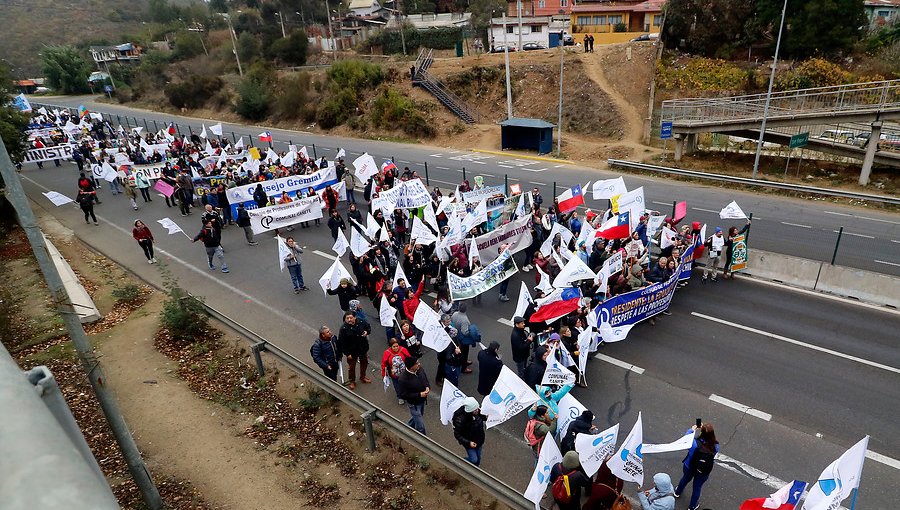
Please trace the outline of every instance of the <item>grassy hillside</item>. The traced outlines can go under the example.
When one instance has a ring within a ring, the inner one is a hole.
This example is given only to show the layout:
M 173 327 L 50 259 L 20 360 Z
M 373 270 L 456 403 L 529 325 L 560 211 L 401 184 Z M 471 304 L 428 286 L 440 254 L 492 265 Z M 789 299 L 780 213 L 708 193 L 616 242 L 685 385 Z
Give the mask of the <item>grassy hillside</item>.
M 7 60 L 14 68 L 13 74 L 16 79 L 40 76 L 40 50 L 44 45 L 65 44 L 75 44 L 85 41 L 101 42 L 106 39 L 109 43 L 119 42 L 123 34 L 138 34 L 142 29 L 141 19 L 146 9 L 146 0 L 0 0 L 0 9 L 4 22 L 0 35 L 0 58 Z

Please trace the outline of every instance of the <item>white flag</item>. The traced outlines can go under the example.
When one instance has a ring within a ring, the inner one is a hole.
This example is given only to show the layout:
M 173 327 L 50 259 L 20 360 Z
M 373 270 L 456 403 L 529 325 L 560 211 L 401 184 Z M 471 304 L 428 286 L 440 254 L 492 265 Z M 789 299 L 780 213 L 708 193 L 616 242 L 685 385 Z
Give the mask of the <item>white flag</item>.
M 588 409 L 578 401 L 571 393 L 567 393 L 558 403 L 557 434 L 557 439 L 561 440 L 568 428 L 570 423 Z
M 416 216 L 414 216 L 411 232 L 411 239 L 417 243 L 415 244 L 429 245 L 436 242 L 437 238 L 425 224 Z
M 367 216 L 367 219 L 365 231 L 367 236 L 373 239 L 381 227 L 370 211 Z
M 661 453 L 684 450 L 688 450 L 692 446 L 694 438 L 694 431 L 690 431 L 675 441 L 663 444 L 643 444 L 641 450 L 642 454 Z
M 560 288 L 567 287 L 570 283 L 582 280 L 594 280 L 597 276 L 577 255 L 570 258 L 552 283 L 553 287 Z
M 660 241 L 660 248 L 664 249 L 674 245 L 675 243 L 675 237 L 677 236 L 677 232 L 664 226 L 663 225 L 662 229 Z
M 223 133 L 222 129 L 222 125 L 221 123 L 217 123 L 217 124 L 210 126 L 210 131 L 217 136 L 221 137 Z
M 336 160 L 343 158 L 346 156 L 346 153 L 344 149 L 342 148 L 340 148 L 334 158 Z
M 345 278 L 352 281 L 352 277 L 349 271 L 344 267 L 339 258 L 338 257 L 331 266 L 318 281 L 323 290 L 327 294 L 327 288 L 335 289 L 340 285 L 340 281 Z
M 244 144 L 243 137 L 240 137 L 238 141 L 235 143 L 234 148 L 237 149 L 242 149 L 244 148 Z
M 140 136 L 144 128 L 142 127 L 134 127 L 136 128 L 132 128 L 132 130 L 136 135 Z
M 379 320 L 381 325 L 385 327 L 392 327 L 397 313 L 395 308 L 390 305 L 388 297 L 383 295 L 380 302 L 379 311 Z
M 563 364 L 556 360 L 554 349 L 553 348 L 547 358 L 547 365 L 541 381 L 541 385 L 548 386 L 563 386 L 571 384 L 575 385 L 575 374 L 563 366 Z
M 551 438 L 548 438 L 543 441 L 536 465 L 528 486 L 523 494 L 524 496 L 535 504 L 535 510 L 541 510 L 540 503 L 545 493 L 550 480 L 550 473 L 553 467 L 561 462 L 563 457 L 559 448 L 555 441 Z
M 810 486 L 802 510 L 822 510 L 835 508 L 851 494 L 852 490 L 858 488 L 868 443 L 869 436 L 866 436 L 825 468 L 815 483 Z
M 289 151 L 286 155 L 280 158 L 280 162 L 282 166 L 289 167 L 293 166 L 295 162 L 296 158 L 296 153 L 293 151 Z M 323 190 L 324 192 L 324 187 Z
M 208 135 L 206 129 L 205 124 L 202 124 L 202 129 L 199 135 L 201 138 L 206 139 L 208 138 Z
M 529 305 L 529 304 L 533 303 L 533 299 L 531 295 L 525 282 L 523 280 L 521 283 L 520 291 L 515 312 L 513 316 L 513 320 L 516 317 L 525 317 L 525 313 Z
M 440 353 L 453 342 L 441 323 L 439 315 L 424 303 L 420 302 L 416 310 L 413 320 L 414 325 L 423 332 L 421 340 L 422 344 Z
M 616 451 L 616 440 L 619 436 L 619 424 L 618 423 L 598 434 L 577 434 L 575 437 L 575 451 L 578 452 L 578 459 L 581 463 L 581 467 L 589 477 L 593 477 L 605 460 Z
M 635 324 L 631 324 L 614 327 L 607 322 L 605 322 L 599 325 L 598 329 L 602 339 L 606 343 L 611 343 L 625 340 L 630 330 Z
M 424 222 L 432 228 L 435 232 L 440 232 L 440 230 L 436 217 L 434 210 L 431 204 L 427 204 L 427 205 L 423 207 L 423 218 Z
M 642 487 L 643 483 L 643 475 L 642 442 L 643 438 L 642 433 L 642 423 L 640 411 L 637 420 L 635 424 L 623 443 L 616 452 L 614 456 L 606 463 L 613 474 L 624 481 L 633 481 Z
M 579 334 L 577 343 L 579 352 L 578 365 L 578 369 L 582 376 L 585 376 L 587 360 L 589 356 L 591 344 L 593 339 L 594 333 L 591 327 L 587 327 L 584 331 Z
M 738 205 L 736 201 L 732 201 L 719 212 L 720 219 L 745 219 L 748 217 L 746 215 Z
M 646 206 L 643 186 L 636 189 L 620 195 L 617 201 L 619 214 L 628 211 L 629 215 L 630 228 L 633 231 L 639 223 L 640 218 L 643 214 Z
M 381 242 L 388 242 L 390 241 L 390 237 L 388 232 L 387 223 L 387 222 L 384 223 L 379 231 L 379 237 L 378 241 Z
M 395 268 L 395 271 L 390 290 L 392 293 L 394 289 L 397 288 L 399 280 L 405 280 L 409 286 L 411 284 L 408 280 L 402 267 L 402 263 L 398 263 Z
M 270 147 L 267 150 L 265 159 L 264 160 L 269 163 L 274 163 L 277 159 L 278 161 L 279 157 L 277 153 Z
M 306 159 L 309 159 L 309 155 L 306 146 L 301 146 L 298 151 L 299 155 Z
M 357 229 L 352 229 L 351 233 L 350 242 L 350 249 L 354 256 L 360 257 L 364 254 L 370 249 L 370 245 Z
M 209 156 L 213 156 L 215 152 L 209 141 L 207 141 L 205 147 L 204 152 Z
M 486 198 L 478 204 L 473 211 L 467 214 L 463 219 L 461 223 L 462 236 L 466 236 L 471 229 L 487 221 L 487 217 Z
M 468 397 L 449 381 L 445 379 L 442 389 L 440 404 L 440 419 L 442 424 L 446 425 L 450 425 L 454 414 Z
M 480 254 L 478 250 L 476 239 L 473 237 L 471 240 L 468 254 L 469 260 L 469 268 L 471 269 L 474 263 L 474 259 L 477 258 L 479 259 L 479 262 L 481 262 L 480 258 Z
M 559 353 L 559 361 L 564 367 L 568 367 L 575 366 L 575 360 L 569 352 L 564 343 L 560 342 L 558 345 Z M 574 378 L 574 373 L 572 377 Z M 574 385 L 574 379 L 573 383 Z
M 520 412 L 525 410 L 538 400 L 538 394 L 505 365 L 501 368 L 501 372 L 489 395 L 484 398 L 481 407 L 481 411 L 487 418 L 485 427 L 490 428 L 498 425 L 506 421 Z
M 617 177 L 619 178 L 593 182 L 593 186 L 592 189 L 594 200 L 610 199 L 615 196 L 627 193 L 627 189 L 622 177 Z
M 554 291 L 549 275 L 542 270 L 539 266 L 535 265 L 534 267 L 540 276 L 538 286 L 537 284 L 537 289 L 541 290 L 546 296 Z
M 115 169 L 107 162 L 104 162 L 102 166 L 103 174 L 102 178 L 108 182 L 111 182 L 117 179 L 119 176 Z
M 169 235 L 180 232 L 183 233 L 185 232 L 171 219 L 167 217 L 156 221 L 163 227 L 167 229 Z
M 288 257 L 291 255 L 291 250 L 287 245 L 285 239 L 277 235 L 276 238 L 278 249 L 279 265 L 281 272 L 284 272 L 287 264 L 286 259 Z
M 346 252 L 350 245 L 347 239 L 342 230 L 338 230 L 337 238 L 332 248 L 332 250 L 336 253 L 338 257 L 342 257 Z
M 51 201 L 54 205 L 59 206 L 69 203 L 73 203 L 72 199 L 55 191 L 49 191 L 42 194 Z
M 379 173 L 379 168 L 373 157 L 364 152 L 363 154 L 353 161 L 352 163 L 355 169 L 354 174 L 361 183 L 366 183 L 369 178 Z
M 592 435 L 580 433 L 575 436 L 575 450 L 578 454 L 581 465 L 587 475 L 591 478 L 597 472 L 606 458 L 614 453 L 618 435 L 619 424 L 616 424 L 611 427 L 597 434 Z
M 664 222 L 665 218 L 663 215 L 652 215 L 648 218 L 647 231 L 647 237 L 654 237 L 656 232 L 661 228 Z

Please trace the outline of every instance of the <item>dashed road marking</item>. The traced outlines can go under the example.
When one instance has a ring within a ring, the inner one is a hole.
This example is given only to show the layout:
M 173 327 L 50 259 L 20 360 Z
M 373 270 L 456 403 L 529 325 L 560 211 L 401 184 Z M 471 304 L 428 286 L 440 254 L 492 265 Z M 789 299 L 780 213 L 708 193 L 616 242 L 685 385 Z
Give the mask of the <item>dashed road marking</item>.
M 855 233 L 845 231 L 844 230 L 843 235 L 847 235 L 852 236 L 865 238 L 870 239 L 875 239 L 875 237 L 873 236 Z M 841 231 L 837 230 L 833 230 L 833 233 L 838 233 Z
M 710 394 L 709 400 L 726 406 L 741 412 L 761 419 L 765 421 L 771 421 L 773 415 L 758 410 L 724 397 L 714 394 Z
M 799 224 L 781 221 L 780 223 L 785 225 L 798 227 L 802 228 L 811 229 L 812 227 L 808 225 Z
M 313 250 L 312 253 L 323 257 L 333 261 L 337 259 L 336 255 L 331 254 L 327 253 L 317 250 Z
M 512 321 L 509 319 L 503 318 L 499 318 L 498 317 L 497 322 L 511 327 L 514 325 Z
M 900 267 L 900 264 L 886 261 L 877 260 L 873 260 L 874 262 L 882 264 L 889 265 L 893 266 Z
M 642 368 L 634 365 L 603 354 L 598 353 L 593 356 L 595 360 L 596 359 L 609 363 L 640 375 L 646 371 Z
M 720 211 L 711 210 L 703 208 L 695 207 L 690 208 L 697 211 L 699 211 L 711 213 L 719 213 Z

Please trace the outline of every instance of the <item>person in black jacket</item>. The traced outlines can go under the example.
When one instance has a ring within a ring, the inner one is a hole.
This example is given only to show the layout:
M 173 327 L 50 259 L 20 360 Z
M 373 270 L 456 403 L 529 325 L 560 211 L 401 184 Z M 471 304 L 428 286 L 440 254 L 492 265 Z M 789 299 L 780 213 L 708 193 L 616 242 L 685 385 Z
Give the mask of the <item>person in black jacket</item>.
M 552 485 L 559 476 L 568 475 L 568 480 L 571 493 L 570 501 L 566 502 L 555 500 L 560 510 L 579 510 L 581 507 L 581 500 L 582 494 L 590 496 L 593 488 L 591 480 L 582 469 L 578 455 L 574 450 L 564 454 L 563 461 L 553 466 L 550 473 L 550 484 Z
M 312 346 L 310 350 L 311 355 L 316 365 L 323 369 L 325 375 L 335 381 L 337 381 L 340 353 L 340 348 L 337 344 L 329 327 L 323 325 L 319 330 L 319 336 Z
M 245 208 L 243 203 L 239 203 L 237 207 L 237 216 L 236 221 L 237 225 L 243 229 L 248 244 L 252 246 L 258 245 L 258 242 L 254 240 L 254 236 L 251 225 L 249 214 Z
M 327 225 L 330 229 L 333 240 L 336 241 L 337 239 L 339 229 L 340 230 L 346 230 L 346 226 L 344 220 L 336 209 L 332 209 L 330 215 Z
M 475 398 L 471 397 L 467 397 L 461 407 L 455 411 L 452 420 L 454 436 L 457 441 L 465 448 L 467 455 L 467 460 L 475 466 L 479 466 L 482 455 L 482 450 L 485 439 L 485 421 L 484 417 L 480 412 L 479 404 Z
M 268 197 L 261 184 L 257 184 L 253 194 L 253 198 L 259 208 L 267 207 L 268 202 Z
M 577 434 L 596 434 L 598 431 L 597 427 L 592 424 L 594 417 L 593 413 L 586 409 L 582 414 L 570 422 L 560 444 L 562 454 L 575 450 L 575 439 Z
M 339 287 L 336 289 L 331 289 L 329 283 L 326 292 L 330 295 L 338 295 L 340 306 L 343 311 L 349 311 L 350 301 L 356 299 L 359 295 L 358 289 L 353 285 L 349 279 L 345 278 L 340 280 Z
M 220 232 L 214 227 L 214 220 L 211 219 L 205 222 L 205 227 L 191 240 L 194 242 L 201 240 L 205 247 L 208 260 L 208 266 L 211 271 L 216 269 L 213 263 L 213 256 L 218 257 L 221 265 L 221 271 L 224 273 L 229 273 L 223 250 L 220 243 L 221 237 Z
M 545 346 L 540 346 L 535 351 L 532 359 L 532 363 L 527 367 L 524 380 L 532 389 L 536 386 L 540 386 L 547 367 L 547 362 L 546 360 L 549 354 L 549 349 Z M 558 335 L 556 335 L 558 341 Z
M 399 375 L 398 382 L 400 389 L 399 398 L 405 400 L 409 409 L 411 418 L 408 422 L 408 426 L 415 429 L 424 435 L 427 435 L 423 416 L 425 407 L 430 390 L 430 386 L 425 371 L 421 366 L 417 357 L 411 356 L 405 359 L 405 370 Z
M 524 379 L 525 376 L 527 361 L 531 352 L 531 346 L 534 340 L 534 336 L 525 329 L 525 319 L 517 316 L 513 319 L 514 325 L 511 335 L 511 343 L 513 360 L 516 365 L 518 375 Z
M 360 366 L 360 381 L 364 383 L 372 383 L 371 379 L 367 377 L 369 344 L 368 337 L 370 330 L 367 323 L 359 322 L 354 312 L 344 312 L 343 323 L 339 331 L 339 343 L 341 352 L 347 359 L 349 375 L 349 388 L 353 391 L 356 387 L 356 368 L 358 362 Z
M 499 376 L 503 366 L 501 358 L 497 351 L 500 347 L 499 343 L 495 341 L 491 341 L 487 348 L 480 351 L 477 358 L 479 369 L 477 390 L 480 395 L 487 396 L 491 391 Z

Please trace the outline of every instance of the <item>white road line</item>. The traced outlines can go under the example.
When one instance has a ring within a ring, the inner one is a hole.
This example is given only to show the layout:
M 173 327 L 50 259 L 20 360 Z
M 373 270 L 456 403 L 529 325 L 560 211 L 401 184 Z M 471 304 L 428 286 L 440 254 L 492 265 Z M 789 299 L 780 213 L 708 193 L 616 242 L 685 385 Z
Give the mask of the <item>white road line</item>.
M 823 213 L 828 214 L 861 219 L 871 221 L 900 225 L 900 222 L 889 220 L 861 216 L 857 216 L 852 214 L 842 213 L 830 211 L 823 211 Z
M 561 164 L 557 164 L 559 165 L 554 165 L 553 168 L 559 168 L 565 166 Z
M 452 187 L 452 186 L 456 186 L 460 183 L 457 182 L 457 183 L 435 179 L 431 178 L 433 179 L 429 179 L 429 181 L 437 182 L 439 183 L 446 184 Z
M 875 239 L 875 237 L 873 236 L 848 232 L 844 231 L 846 232 L 843 232 L 843 235 L 847 235 L 852 236 L 866 238 L 871 239 Z M 837 233 L 840 231 L 838 230 L 833 230 L 833 233 Z
M 633 372 L 638 374 L 642 374 L 646 371 L 642 368 L 606 355 L 598 353 L 599 354 L 593 355 L 594 359 L 598 359 Z
M 331 254 L 327 253 L 317 250 L 313 250 L 312 253 L 321 256 L 330 260 L 336 260 L 336 255 Z
M 890 240 L 891 242 L 896 243 L 900 243 L 900 240 L 892 240 L 894 239 Z
M 510 319 L 503 318 L 499 318 L 498 317 L 497 322 L 511 327 L 514 325 Z
M 435 168 L 440 169 L 449 170 L 449 167 L 436 166 Z
M 544 183 L 535 181 L 529 181 L 531 185 L 532 184 L 541 186 L 545 186 L 548 184 Z
M 528 172 L 538 173 L 543 172 L 548 169 L 545 168 L 537 169 L 528 168 L 524 167 L 520 167 L 521 170 L 530 171 Z
M 698 211 L 706 212 L 711 213 L 719 213 L 720 211 L 711 210 L 697 207 L 692 207 L 691 209 Z
M 513 167 L 508 165 L 498 164 L 497 166 L 504 168 L 510 169 L 515 167 Z
M 882 264 L 900 267 L 900 264 L 896 263 L 878 260 L 873 260 L 874 262 Z
M 489 173 L 483 172 L 478 173 L 483 176 L 493 177 L 496 178 L 496 175 L 494 175 Z
M 867 450 L 866 457 L 895 469 L 900 470 L 900 461 L 884 455 L 874 452 L 870 450 Z
M 443 154 L 439 153 L 440 154 L 431 154 L 430 157 L 434 157 L 439 158 L 443 157 Z
M 715 394 L 710 394 L 709 400 L 726 406 L 741 412 L 761 419 L 765 421 L 771 421 L 773 415 L 755 409 L 732 400 Z
M 657 205 L 670 206 L 671 206 L 671 203 L 667 203 L 656 201 L 655 201 L 650 202 Z
M 812 228 L 811 226 L 793 223 L 781 221 L 780 223 L 785 225 L 798 227 L 810 229 Z
M 691 312 L 691 315 L 707 320 L 772 338 L 781 341 L 821 352 L 884 370 L 895 373 L 900 374 L 900 369 L 890 366 L 868 360 L 830 349 L 804 342 L 761 330 L 695 312 Z
M 788 483 L 772 475 L 724 454 L 720 452 L 716 457 L 716 464 L 725 469 L 734 473 L 750 477 L 755 479 L 764 485 L 773 489 L 779 489 Z

